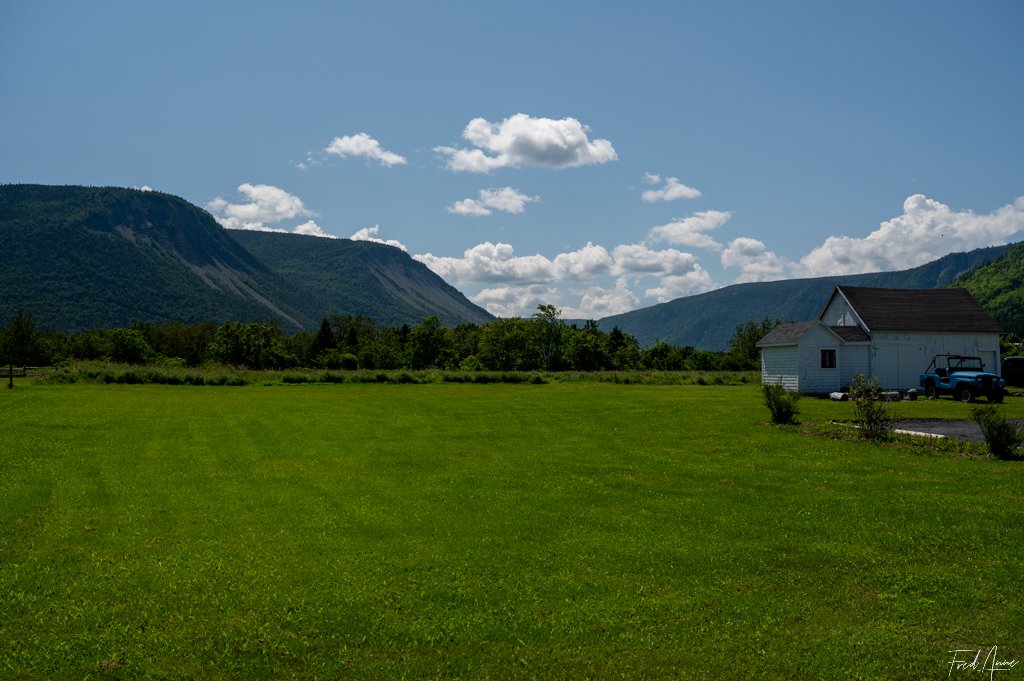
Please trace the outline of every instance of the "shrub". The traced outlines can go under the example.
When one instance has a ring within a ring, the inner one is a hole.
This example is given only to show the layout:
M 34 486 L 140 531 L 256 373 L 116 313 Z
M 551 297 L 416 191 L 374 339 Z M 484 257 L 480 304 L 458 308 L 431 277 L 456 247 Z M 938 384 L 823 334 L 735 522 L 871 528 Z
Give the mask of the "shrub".
M 979 424 L 989 450 L 992 455 L 1001 460 L 1017 460 L 1024 458 L 1017 450 L 1024 441 L 1024 431 L 1018 426 L 1008 421 L 996 404 L 989 403 L 973 406 L 970 413 L 972 419 Z
M 764 402 L 771 414 L 772 422 L 780 425 L 796 423 L 796 417 L 799 412 L 798 405 L 799 393 L 787 391 L 781 384 L 764 384 L 762 388 L 764 397 Z
M 853 403 L 855 421 L 859 426 L 864 437 L 870 440 L 882 440 L 891 439 L 897 418 L 890 412 L 888 404 L 883 398 L 877 377 L 868 379 L 859 373 L 854 375 L 852 384 L 850 388 L 850 396 Z
M 358 368 L 358 359 L 354 354 L 342 352 L 336 349 L 331 349 L 319 355 L 314 362 L 316 366 L 330 370 L 354 370 Z
M 463 371 L 483 371 L 485 368 L 480 358 L 476 355 L 471 355 L 464 358 L 460 364 L 459 369 Z

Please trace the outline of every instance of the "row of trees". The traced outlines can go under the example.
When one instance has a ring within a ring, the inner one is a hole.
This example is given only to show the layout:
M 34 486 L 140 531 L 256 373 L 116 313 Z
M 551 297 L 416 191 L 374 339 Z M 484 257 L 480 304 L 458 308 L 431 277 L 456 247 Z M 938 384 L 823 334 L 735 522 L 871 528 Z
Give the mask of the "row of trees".
M 94 360 L 103 359 L 133 364 L 161 361 L 196 366 L 209 362 L 259 369 L 280 369 L 300 366 L 333 369 L 418 369 L 595 371 L 606 370 L 746 370 L 758 367 L 757 341 L 778 322 L 765 321 L 738 326 L 728 352 L 714 352 L 659 342 L 642 349 L 635 337 L 615 327 L 608 333 L 589 320 L 581 326 L 566 323 L 553 305 L 541 305 L 531 318 L 499 319 L 484 325 L 464 324 L 448 329 L 434 315 L 413 326 L 379 328 L 371 318 L 337 314 L 324 319 L 318 331 L 287 334 L 274 322 L 212 324 L 140 323 L 132 327 L 61 334 L 35 332 L 31 313 L 19 311 L 4 329 L 3 360 L 14 364 L 45 365 L 68 359 Z

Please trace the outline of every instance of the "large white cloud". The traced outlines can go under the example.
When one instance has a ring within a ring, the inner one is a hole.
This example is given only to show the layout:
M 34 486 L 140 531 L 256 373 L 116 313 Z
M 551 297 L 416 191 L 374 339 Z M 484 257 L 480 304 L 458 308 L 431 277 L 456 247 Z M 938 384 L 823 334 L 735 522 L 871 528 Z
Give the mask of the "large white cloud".
M 475 283 L 547 283 L 566 280 L 577 281 L 593 278 L 609 272 L 612 264 L 611 258 L 603 247 L 590 243 L 575 251 L 559 254 L 553 260 L 539 254 L 524 256 L 516 256 L 512 244 L 486 242 L 465 250 L 462 258 L 433 255 L 429 253 L 413 256 L 443 278 L 456 285 Z
M 645 173 L 645 183 L 661 186 L 643 191 L 641 196 L 642 200 L 647 202 L 668 201 L 683 199 L 693 199 L 702 196 L 700 191 L 683 184 L 675 177 L 667 177 L 663 183 L 660 175 L 649 173 Z
M 463 132 L 463 138 L 476 148 L 464 149 L 446 146 L 435 147 L 435 151 L 447 157 L 446 167 L 454 171 L 485 172 L 506 167 L 536 166 L 565 168 L 616 161 L 617 155 L 610 141 L 605 139 L 589 140 L 588 135 L 589 129 L 574 118 L 569 117 L 562 119 L 536 118 L 520 113 L 494 124 L 482 118 L 472 119 Z
M 510 187 L 505 187 L 500 189 L 494 189 L 480 190 L 477 199 L 465 199 L 457 202 L 447 208 L 449 212 L 460 215 L 471 216 L 489 216 L 496 210 L 517 214 L 524 212 L 526 203 L 539 201 L 539 197 L 526 195 Z
M 612 251 L 614 260 L 613 273 L 619 275 L 679 275 L 689 273 L 697 266 L 698 260 L 693 254 L 672 249 L 654 250 L 643 244 L 618 245 Z
M 672 249 L 654 250 L 643 244 L 616 245 L 611 254 L 602 246 L 589 243 L 582 248 L 549 258 L 541 255 L 517 256 L 510 244 L 485 242 L 466 250 L 461 258 L 435 256 L 430 254 L 412 256 L 455 286 L 490 285 L 470 298 L 497 316 L 522 316 L 530 314 L 538 303 L 552 303 L 564 308 L 564 316 L 576 318 L 597 318 L 628 311 L 639 306 L 641 301 L 631 288 L 647 281 L 646 296 L 658 303 L 671 298 L 706 291 L 716 287 L 710 276 L 693 254 Z M 618 277 L 614 289 L 606 289 L 599 281 L 608 274 Z M 580 298 L 578 305 L 567 301 L 576 296 Z
M 649 239 L 657 241 L 665 241 L 671 244 L 715 250 L 720 250 L 722 246 L 707 233 L 718 228 L 730 219 L 732 213 L 725 211 L 710 210 L 698 212 L 689 217 L 675 220 L 669 223 L 652 228 L 647 235 Z
M 222 226 L 228 229 L 241 229 L 263 231 L 289 231 L 279 226 L 281 222 L 299 217 L 314 216 L 313 212 L 307 209 L 299 198 L 280 188 L 270 185 L 243 183 L 237 190 L 249 200 L 241 203 L 232 203 L 219 196 L 207 203 L 207 207 Z
M 953 211 L 949 206 L 917 193 L 904 201 L 903 214 L 884 222 L 866 237 L 831 236 L 821 245 L 802 258 L 797 274 L 801 276 L 820 276 L 906 269 L 927 263 L 951 252 L 965 251 L 980 247 L 1006 243 L 1010 237 L 1024 230 L 1024 196 L 989 214 L 977 215 L 970 211 Z
M 383 166 L 405 165 L 407 161 L 404 157 L 396 153 L 383 149 L 378 141 L 366 133 L 359 133 L 355 135 L 335 137 L 324 150 L 326 153 L 342 157 L 353 156 L 359 156 L 378 161 Z
M 618 274 L 623 281 L 633 280 L 638 282 L 644 277 L 654 277 L 657 281 L 657 285 L 646 288 L 644 292 L 645 296 L 657 302 L 663 302 L 679 296 L 703 292 L 712 289 L 715 285 L 709 273 L 701 266 L 697 257 L 693 254 L 672 249 L 654 250 L 643 244 L 617 245 L 613 250 L 614 265 L 613 273 Z

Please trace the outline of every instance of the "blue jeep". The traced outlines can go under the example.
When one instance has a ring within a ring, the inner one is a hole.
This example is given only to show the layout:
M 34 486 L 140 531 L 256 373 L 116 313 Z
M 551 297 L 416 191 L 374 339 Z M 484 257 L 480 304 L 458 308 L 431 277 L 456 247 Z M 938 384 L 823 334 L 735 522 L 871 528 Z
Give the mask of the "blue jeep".
M 941 394 L 950 394 L 956 399 L 963 402 L 972 402 L 976 397 L 984 396 L 991 402 L 1001 402 L 1005 394 L 1005 382 L 996 375 L 985 371 L 981 358 L 957 355 L 936 355 L 926 370 L 920 374 L 919 382 L 929 400 Z

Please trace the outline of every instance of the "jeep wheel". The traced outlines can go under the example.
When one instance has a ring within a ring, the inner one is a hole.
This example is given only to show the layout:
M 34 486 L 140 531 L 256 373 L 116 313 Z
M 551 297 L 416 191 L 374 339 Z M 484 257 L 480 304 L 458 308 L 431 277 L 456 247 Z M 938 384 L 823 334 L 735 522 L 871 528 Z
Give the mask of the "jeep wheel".
M 925 394 L 926 398 L 930 400 L 938 398 L 938 392 L 937 388 L 933 382 L 928 382 L 925 386 Z
M 956 388 L 954 395 L 957 400 L 966 403 L 972 402 L 974 398 L 974 395 L 969 386 L 961 385 Z
M 1004 389 L 997 389 L 992 392 L 988 394 L 987 398 L 989 403 L 999 403 L 1003 402 L 1004 396 Z

